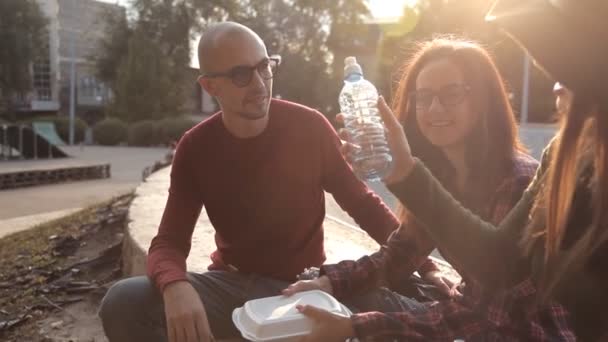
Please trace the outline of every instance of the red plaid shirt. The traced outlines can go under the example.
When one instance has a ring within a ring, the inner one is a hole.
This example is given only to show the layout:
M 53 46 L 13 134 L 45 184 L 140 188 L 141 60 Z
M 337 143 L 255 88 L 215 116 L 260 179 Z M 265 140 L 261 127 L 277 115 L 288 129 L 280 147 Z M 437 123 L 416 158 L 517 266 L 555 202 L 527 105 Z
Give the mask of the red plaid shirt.
M 535 289 L 531 280 L 527 280 L 508 290 L 500 293 L 486 293 L 446 252 L 439 250 L 463 277 L 463 298 L 436 302 L 423 303 L 426 309 L 413 312 L 395 312 L 391 313 L 371 312 L 352 315 L 353 327 L 360 341 L 413 340 L 452 341 L 457 338 L 486 341 L 514 341 L 524 339 L 530 341 L 573 341 L 575 338 L 567 323 L 565 310 L 560 305 L 553 303 L 540 309 L 531 303 Z M 330 278 L 334 295 L 338 298 L 347 298 L 380 286 L 391 287 L 408 278 L 426 259 L 435 246 L 426 232 L 410 223 L 394 232 L 378 252 L 355 261 L 343 261 L 337 264 L 323 266 L 321 271 Z M 478 214 L 495 224 L 499 223 L 514 206 L 533 177 L 539 162 L 526 155 L 521 154 L 515 159 L 513 171 L 501 184 L 487 204 Z

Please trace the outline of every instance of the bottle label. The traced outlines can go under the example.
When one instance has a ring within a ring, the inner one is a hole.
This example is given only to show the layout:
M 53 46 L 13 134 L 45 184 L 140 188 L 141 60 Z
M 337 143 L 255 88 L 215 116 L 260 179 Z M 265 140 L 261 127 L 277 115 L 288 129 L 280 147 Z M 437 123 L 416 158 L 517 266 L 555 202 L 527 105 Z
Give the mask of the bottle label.
M 346 75 L 344 79 L 346 81 L 351 82 L 355 82 L 361 80 L 363 77 L 363 75 L 359 73 L 351 73 L 347 75 Z

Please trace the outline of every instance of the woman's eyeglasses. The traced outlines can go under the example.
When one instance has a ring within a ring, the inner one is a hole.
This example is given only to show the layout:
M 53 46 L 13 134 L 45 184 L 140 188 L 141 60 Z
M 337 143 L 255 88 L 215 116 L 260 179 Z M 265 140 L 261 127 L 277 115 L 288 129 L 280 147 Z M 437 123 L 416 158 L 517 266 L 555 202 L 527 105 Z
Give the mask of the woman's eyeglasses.
M 451 84 L 443 87 L 436 91 L 428 89 L 420 89 L 415 91 L 410 94 L 410 100 L 414 102 L 417 110 L 428 110 L 432 104 L 435 98 L 437 98 L 442 106 L 447 107 L 454 106 L 462 103 L 470 91 L 470 86 L 463 84 Z
M 276 73 L 281 62 L 281 57 L 278 55 L 274 55 L 265 59 L 253 66 L 245 66 L 243 65 L 234 67 L 227 72 L 209 73 L 202 75 L 202 77 L 214 78 L 221 77 L 229 78 L 236 87 L 245 87 L 250 84 L 253 77 L 253 74 L 256 69 L 260 77 L 266 80 L 273 78 Z

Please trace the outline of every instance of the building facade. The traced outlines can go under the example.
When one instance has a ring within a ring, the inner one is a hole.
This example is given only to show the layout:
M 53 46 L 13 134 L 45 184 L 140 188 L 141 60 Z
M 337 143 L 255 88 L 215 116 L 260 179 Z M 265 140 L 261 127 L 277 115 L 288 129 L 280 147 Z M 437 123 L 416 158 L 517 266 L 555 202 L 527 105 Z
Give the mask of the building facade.
M 46 112 L 68 114 L 70 105 L 70 87 L 72 76 L 72 64 L 74 68 L 73 76 L 75 87 L 75 107 L 78 115 L 86 119 L 101 111 L 104 105 L 111 97 L 111 90 L 95 77 L 94 56 L 101 38 L 106 32 L 104 19 L 107 15 L 118 16 L 126 16 L 126 9 L 121 6 L 93 0 L 36 0 L 48 21 L 47 44 L 41 48 L 45 50 L 44 57 L 33 63 L 32 70 L 33 86 L 32 91 L 21 96 L 18 100 L 18 108 L 20 112 L 35 113 Z

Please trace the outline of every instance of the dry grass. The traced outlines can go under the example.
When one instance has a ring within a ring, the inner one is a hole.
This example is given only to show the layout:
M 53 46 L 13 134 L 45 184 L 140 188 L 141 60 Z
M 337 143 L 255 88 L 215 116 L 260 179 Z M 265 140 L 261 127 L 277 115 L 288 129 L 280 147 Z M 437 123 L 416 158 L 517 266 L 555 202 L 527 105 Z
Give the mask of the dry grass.
M 39 225 L 31 229 L 0 238 L 0 341 L 48 341 L 39 336 L 39 328 L 35 323 L 59 311 L 58 306 L 63 306 L 72 301 L 81 301 L 91 291 L 73 292 L 75 282 L 85 283 L 103 292 L 104 285 L 120 276 L 119 254 L 128 208 L 133 195 L 126 194 L 59 219 Z M 23 323 L 7 329 L 2 329 L 2 322 L 22 318 L 26 318 Z

